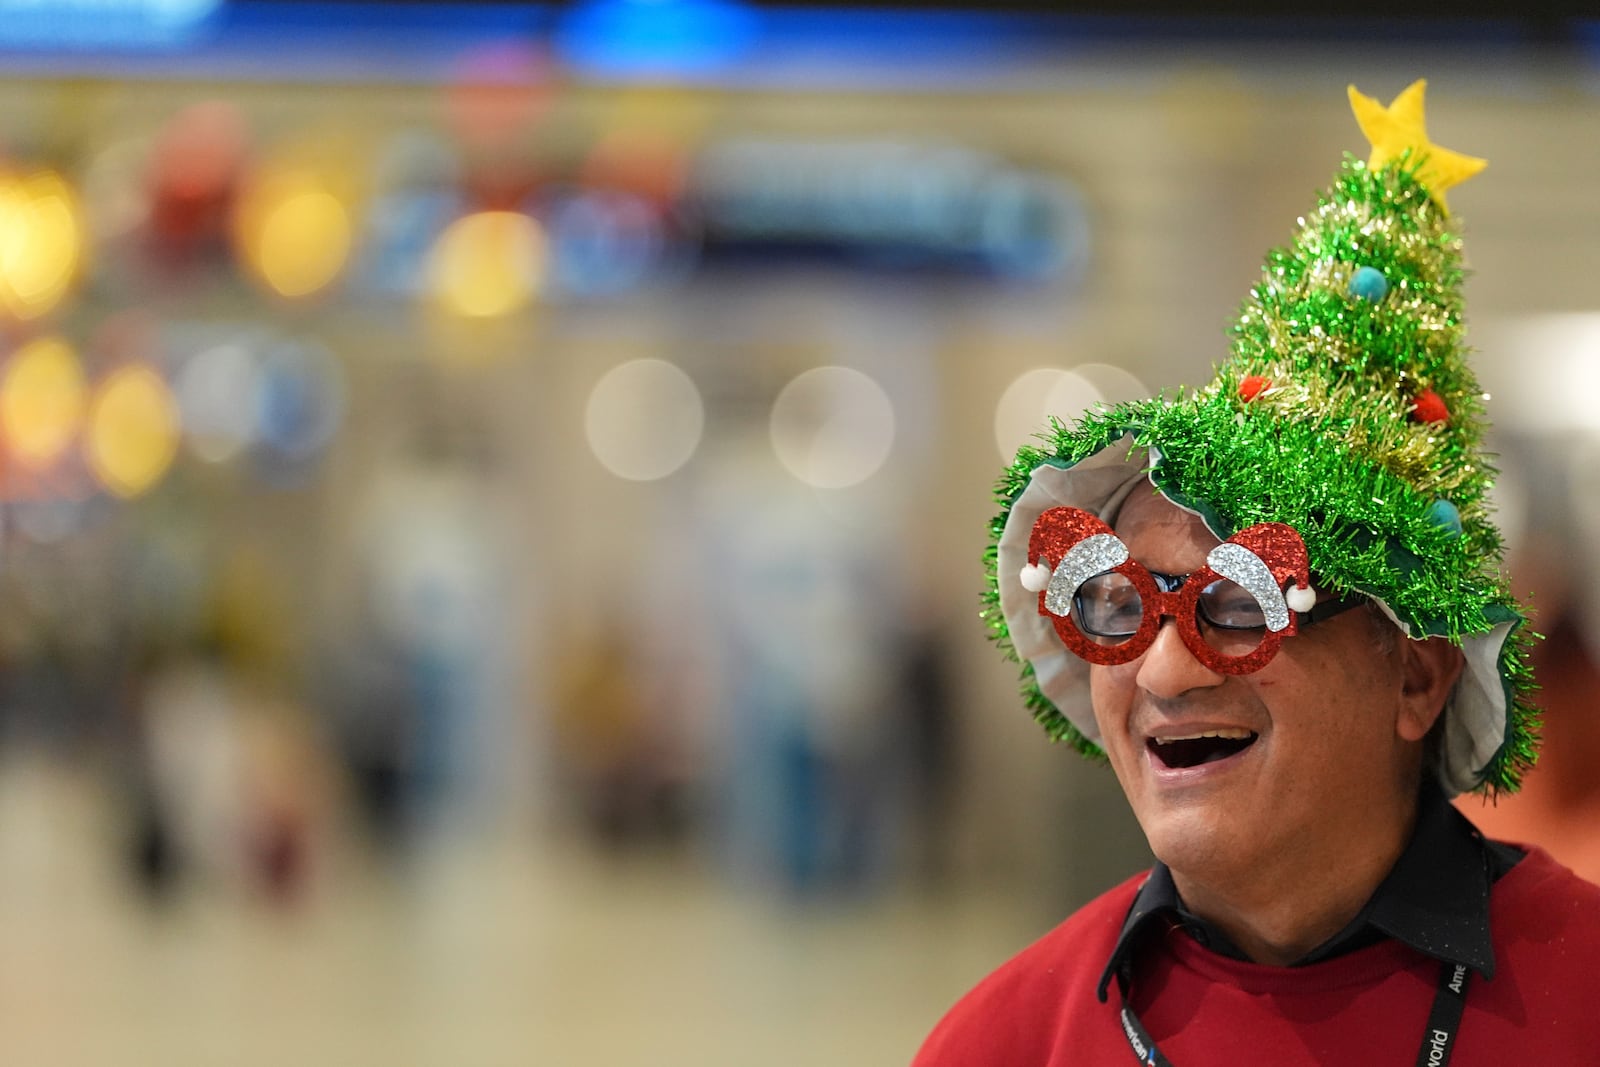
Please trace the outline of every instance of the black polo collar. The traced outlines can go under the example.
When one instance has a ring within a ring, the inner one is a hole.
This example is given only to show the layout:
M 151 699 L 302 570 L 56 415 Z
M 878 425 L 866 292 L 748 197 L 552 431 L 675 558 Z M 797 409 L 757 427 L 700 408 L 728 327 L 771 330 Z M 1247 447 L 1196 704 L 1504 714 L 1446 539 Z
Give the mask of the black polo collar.
M 1520 849 L 1487 840 L 1431 783 L 1422 789 L 1414 832 L 1399 859 L 1362 910 L 1340 932 L 1290 965 L 1301 966 L 1327 960 L 1390 936 L 1440 961 L 1465 965 L 1492 979 L 1495 965 L 1489 925 L 1490 885 L 1524 856 Z M 1148 931 L 1174 920 L 1211 951 L 1240 960 L 1246 958 L 1214 924 L 1189 912 L 1180 899 L 1169 869 L 1158 861 L 1134 899 L 1098 987 L 1099 1000 L 1106 1001 L 1109 983 L 1130 960 L 1137 945 Z

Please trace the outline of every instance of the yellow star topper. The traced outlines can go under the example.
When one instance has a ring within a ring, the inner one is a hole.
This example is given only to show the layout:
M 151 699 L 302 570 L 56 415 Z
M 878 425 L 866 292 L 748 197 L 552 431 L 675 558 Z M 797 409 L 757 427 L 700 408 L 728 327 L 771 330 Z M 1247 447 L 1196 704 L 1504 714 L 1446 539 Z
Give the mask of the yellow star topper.
M 1373 147 L 1367 164 L 1370 169 L 1378 170 L 1411 149 L 1416 179 L 1425 186 L 1444 214 L 1449 214 L 1444 194 L 1445 190 L 1475 175 L 1487 165 L 1486 160 L 1462 154 L 1431 144 L 1425 129 L 1424 106 L 1425 79 L 1419 79 L 1404 90 L 1387 107 L 1358 91 L 1353 84 L 1348 87 L 1349 100 L 1360 128 Z

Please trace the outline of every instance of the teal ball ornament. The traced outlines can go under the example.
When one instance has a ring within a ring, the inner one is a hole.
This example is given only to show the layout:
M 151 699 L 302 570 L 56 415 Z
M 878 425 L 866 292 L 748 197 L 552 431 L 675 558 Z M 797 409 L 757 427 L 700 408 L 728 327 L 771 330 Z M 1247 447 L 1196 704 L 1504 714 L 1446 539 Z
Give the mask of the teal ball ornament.
M 1382 271 L 1370 266 L 1362 266 L 1354 272 L 1349 283 L 1349 290 L 1352 295 L 1374 304 L 1380 302 L 1386 295 L 1389 289 L 1389 284 Z
M 1454 504 L 1447 500 L 1440 499 L 1433 502 L 1429 509 L 1428 518 L 1435 526 L 1439 527 L 1455 537 L 1459 537 L 1462 532 L 1462 522 L 1459 510 Z

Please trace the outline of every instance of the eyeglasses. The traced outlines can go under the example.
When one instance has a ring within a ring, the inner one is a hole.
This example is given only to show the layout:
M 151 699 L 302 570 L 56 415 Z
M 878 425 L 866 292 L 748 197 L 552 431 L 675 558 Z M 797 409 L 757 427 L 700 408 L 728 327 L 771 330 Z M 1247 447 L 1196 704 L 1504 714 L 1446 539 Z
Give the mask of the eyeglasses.
M 1253 525 L 1212 549 L 1203 568 L 1182 577 L 1152 572 L 1133 560 L 1123 542 L 1096 516 L 1077 508 L 1050 508 L 1037 521 L 1030 540 L 1030 564 L 1022 576 L 1024 587 L 1040 593 L 1039 612 L 1050 618 L 1059 637 L 1071 652 L 1090 662 L 1109 666 L 1137 659 L 1154 642 L 1164 618 L 1173 617 L 1183 643 L 1200 662 L 1218 673 L 1245 674 L 1261 669 L 1275 656 L 1284 637 L 1297 635 L 1299 627 L 1328 619 L 1364 602 L 1359 595 L 1315 602 L 1303 540 L 1293 528 L 1279 522 Z
M 1180 635 L 1192 652 L 1198 640 L 1233 673 L 1248 673 L 1247 661 L 1271 636 L 1274 642 L 1287 634 L 1270 630 L 1263 606 L 1250 591 L 1233 581 L 1202 572 L 1177 576 L 1145 570 L 1156 592 L 1150 597 L 1141 592 L 1137 579 L 1119 571 L 1106 571 L 1085 581 L 1073 597 L 1071 617 L 1084 634 L 1094 639 L 1101 648 L 1123 648 L 1145 630 L 1146 615 L 1153 616 L 1154 630 L 1127 658 L 1135 658 L 1153 641 L 1163 616 L 1178 618 Z M 1293 612 L 1297 625 L 1302 627 L 1331 618 L 1363 603 L 1365 598 L 1357 596 L 1331 599 L 1316 603 L 1309 612 Z

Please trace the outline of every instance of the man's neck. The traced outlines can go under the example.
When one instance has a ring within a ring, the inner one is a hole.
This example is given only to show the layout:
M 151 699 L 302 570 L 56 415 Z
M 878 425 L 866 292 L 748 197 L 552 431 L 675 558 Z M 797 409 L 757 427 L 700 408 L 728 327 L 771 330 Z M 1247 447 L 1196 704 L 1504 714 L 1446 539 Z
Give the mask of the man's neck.
M 1231 878 L 1200 878 L 1172 869 L 1173 882 L 1188 910 L 1218 926 L 1250 961 L 1278 966 L 1288 966 L 1340 932 L 1362 909 L 1400 857 L 1415 827 L 1416 809 L 1414 803 L 1400 820 L 1368 840 L 1368 846 L 1357 856 L 1322 857 L 1286 856 L 1269 870 L 1255 869 Z

